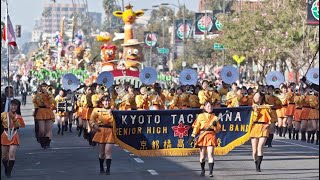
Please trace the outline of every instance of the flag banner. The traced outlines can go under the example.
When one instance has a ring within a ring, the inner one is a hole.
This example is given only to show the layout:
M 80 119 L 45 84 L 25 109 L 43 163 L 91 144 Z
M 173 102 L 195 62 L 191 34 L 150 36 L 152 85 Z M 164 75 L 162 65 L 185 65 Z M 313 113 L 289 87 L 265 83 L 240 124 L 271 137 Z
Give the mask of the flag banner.
M 11 22 L 9 15 L 7 17 L 9 19 L 5 20 L 5 22 L 6 23 L 3 30 L 2 39 L 7 42 L 5 43 L 8 45 L 14 46 L 17 46 L 16 41 L 16 39 L 12 23 Z
M 186 39 L 191 37 L 192 34 L 193 20 L 185 20 L 185 23 L 184 22 L 183 24 L 183 20 L 176 20 L 175 33 L 176 31 L 175 40 L 176 42 L 180 42 L 183 41 L 184 36 L 186 38 Z M 185 30 L 185 36 L 184 34 L 184 30 Z M 184 23 L 185 25 L 185 28 L 184 27 Z
M 319 25 L 319 0 L 307 0 L 307 24 L 310 25 Z
M 138 156 L 186 156 L 199 153 L 199 149 L 192 147 L 188 144 L 192 131 L 192 125 L 196 118 L 202 111 L 201 109 L 190 109 L 188 110 L 176 110 L 142 111 L 113 111 L 115 122 L 114 130 L 116 135 L 116 143 L 123 148 L 133 153 Z M 234 148 L 243 144 L 250 139 L 250 134 L 249 133 L 252 107 L 239 107 L 237 108 L 220 108 L 214 109 L 213 113 L 222 118 L 220 119 L 221 127 L 222 125 L 221 132 L 217 134 L 218 148 L 217 146 L 214 150 L 215 155 L 225 155 Z M 229 113 L 224 116 L 222 115 L 229 109 Z
M 196 19 L 195 26 L 195 34 L 198 35 L 204 35 L 206 30 L 208 35 L 214 34 L 218 34 L 222 27 L 221 23 L 218 20 L 214 15 L 213 17 L 213 13 L 196 13 L 195 16 L 195 21 Z
M 144 32 L 144 41 L 146 46 L 149 47 L 155 47 L 157 45 L 158 41 L 158 37 L 159 37 L 157 32 Z

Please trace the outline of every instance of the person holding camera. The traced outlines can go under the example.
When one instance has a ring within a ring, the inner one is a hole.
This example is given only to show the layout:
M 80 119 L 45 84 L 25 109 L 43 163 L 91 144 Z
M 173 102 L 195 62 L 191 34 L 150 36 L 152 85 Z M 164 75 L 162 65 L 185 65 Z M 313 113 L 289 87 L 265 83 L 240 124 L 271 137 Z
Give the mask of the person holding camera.
M 213 107 L 211 103 L 209 102 L 205 102 L 204 105 L 204 112 L 198 115 L 197 119 L 194 122 L 192 126 L 193 127 L 193 131 L 190 139 L 189 140 L 189 144 L 193 145 L 194 144 L 195 146 L 200 148 L 200 158 L 201 172 L 200 176 L 205 176 L 205 160 L 206 152 L 207 152 L 209 167 L 209 176 L 213 178 L 214 156 L 214 148 L 218 145 L 217 141 L 216 134 L 220 132 L 221 128 L 221 126 L 216 115 L 212 113 Z M 195 138 L 197 134 L 201 134 L 200 135 L 196 140 Z

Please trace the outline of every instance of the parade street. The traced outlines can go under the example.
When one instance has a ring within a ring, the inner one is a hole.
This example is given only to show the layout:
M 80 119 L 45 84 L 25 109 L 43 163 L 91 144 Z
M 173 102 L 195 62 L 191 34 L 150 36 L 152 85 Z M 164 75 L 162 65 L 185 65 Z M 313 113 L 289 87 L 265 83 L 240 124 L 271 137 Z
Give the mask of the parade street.
M 20 146 L 17 151 L 16 163 L 13 173 L 12 179 L 19 180 L 59 180 L 110 179 L 119 180 L 121 179 L 140 180 L 144 179 L 163 180 L 209 179 L 207 170 L 206 177 L 199 177 L 200 171 L 198 155 L 186 157 L 159 157 L 155 158 L 145 157 L 138 157 L 123 149 L 118 146 L 114 146 L 113 151 L 113 158 L 110 176 L 99 174 L 98 151 L 98 147 L 93 147 L 89 146 L 87 141 L 77 135 L 75 126 L 73 126 L 73 132 L 67 132 L 62 136 L 57 134 L 56 123 L 53 130 L 53 135 L 51 147 L 45 150 L 41 148 L 34 137 L 34 127 L 33 122 L 31 97 L 28 97 L 26 106 L 22 106 L 22 114 L 26 123 L 26 128 L 20 129 Z M 223 180 L 248 179 L 319 179 L 319 147 L 298 141 L 276 138 L 272 148 L 266 148 L 261 174 L 255 171 L 254 163 L 251 156 L 251 146 L 249 142 L 242 146 L 235 149 L 225 156 L 215 156 L 214 177 L 211 179 Z M 1 175 L 1 179 L 5 179 L 4 173 L 2 168 Z

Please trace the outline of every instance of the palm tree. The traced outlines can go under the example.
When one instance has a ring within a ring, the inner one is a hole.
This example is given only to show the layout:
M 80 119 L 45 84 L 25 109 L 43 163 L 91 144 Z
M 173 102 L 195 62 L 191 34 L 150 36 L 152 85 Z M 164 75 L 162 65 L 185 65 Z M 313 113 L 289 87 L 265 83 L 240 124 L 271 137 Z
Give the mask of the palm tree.
M 105 24 L 107 24 L 110 29 L 114 24 L 115 20 L 119 20 L 115 18 L 112 13 L 117 10 L 121 10 L 120 6 L 118 6 L 116 0 L 103 0 L 103 5 L 102 3 L 105 13 L 106 16 L 106 20 Z

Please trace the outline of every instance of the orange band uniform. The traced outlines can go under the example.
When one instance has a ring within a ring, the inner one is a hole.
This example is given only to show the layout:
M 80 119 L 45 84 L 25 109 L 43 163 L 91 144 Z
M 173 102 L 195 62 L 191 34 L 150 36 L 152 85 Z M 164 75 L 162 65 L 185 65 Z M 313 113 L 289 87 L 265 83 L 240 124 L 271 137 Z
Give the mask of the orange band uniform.
M 280 99 L 272 94 L 273 95 L 268 95 L 264 96 L 266 97 L 266 103 L 270 105 L 273 105 L 273 107 L 271 107 L 271 115 L 270 113 L 271 118 L 271 122 L 276 123 L 278 120 L 277 110 L 281 109 L 282 107 L 282 103 Z
M 302 97 L 303 101 L 303 105 L 301 113 L 301 120 L 308 120 L 311 118 L 309 117 L 311 109 L 310 104 L 310 96 L 308 95 L 303 95 Z
M 95 108 L 92 113 L 90 118 L 89 122 L 92 128 L 94 125 L 98 125 L 99 127 L 99 129 L 95 134 L 93 138 L 93 141 L 98 143 L 105 144 L 113 144 L 115 143 L 115 139 L 113 131 L 113 128 L 114 118 L 111 112 L 111 110 L 107 110 L 103 108 Z
M 119 110 L 129 110 L 136 109 L 136 105 L 135 96 L 134 94 L 127 93 L 129 94 L 127 94 L 123 97 L 122 98 L 123 102 L 121 102 L 119 106 Z
M 288 92 L 287 95 L 288 105 L 286 113 L 286 116 L 293 116 L 295 112 L 295 108 L 296 110 L 295 106 L 294 97 L 294 93 L 292 92 Z
M 1 135 L 1 145 L 18 145 L 20 144 L 19 137 L 18 133 L 17 128 L 24 128 L 25 126 L 25 124 L 23 118 L 19 115 L 15 114 L 15 117 L 11 119 L 10 117 L 10 129 L 14 128 L 13 132 L 14 131 L 15 131 L 13 136 L 11 140 L 9 142 L 7 134 L 8 130 L 8 119 L 7 121 L 8 112 L 4 112 L 2 113 L 1 114 L 1 121 L 2 125 L 5 130 L 4 131 Z
M 192 137 L 195 137 L 197 134 L 202 133 L 197 140 L 196 144 L 195 145 L 200 147 L 207 146 L 214 146 L 214 147 L 218 145 L 217 141 L 216 134 L 217 133 L 221 131 L 221 125 L 218 121 L 218 117 L 213 114 L 207 113 L 200 113 L 197 118 L 194 122 L 192 126 L 193 128 Z M 213 121 L 217 121 L 217 126 L 212 126 Z M 204 130 L 208 128 L 208 127 L 210 128 L 206 131 Z
M 154 109 L 161 110 L 165 110 L 165 102 L 166 98 L 164 94 L 162 93 L 159 94 L 161 95 L 152 95 L 150 98 L 151 104 L 156 108 Z
M 295 106 L 296 104 L 295 109 L 296 107 L 294 115 L 294 121 L 300 122 L 301 121 L 301 117 L 302 109 L 304 103 L 304 99 L 303 99 L 304 97 L 300 95 L 296 95 L 294 98 Z
M 220 103 L 221 99 L 221 95 L 220 97 L 219 93 L 217 93 L 213 91 L 211 93 L 211 99 L 210 99 L 213 106 L 213 108 L 220 108 L 221 106 L 221 101 Z
M 311 109 L 310 111 L 309 118 L 312 120 L 319 120 L 319 100 L 317 96 L 313 95 L 311 95 L 309 101 Z
M 137 110 L 149 110 L 149 108 L 151 104 L 150 99 L 148 98 L 144 98 L 144 96 L 142 95 L 138 95 L 135 97 L 135 101 L 137 106 Z
M 188 96 L 186 94 L 183 94 L 179 95 L 175 95 L 175 96 L 172 101 L 170 107 L 171 110 L 183 109 L 187 109 Z
M 189 104 L 190 108 L 200 108 L 201 104 L 200 106 L 199 100 L 199 97 L 198 96 L 194 94 L 190 94 L 188 100 L 189 100 Z
M 82 103 L 83 107 L 82 112 L 82 120 L 84 120 L 88 121 L 90 118 L 91 114 L 93 110 L 92 97 L 94 95 L 90 94 L 88 94 L 84 96 Z
M 46 93 L 39 93 L 35 94 L 32 100 L 35 109 L 38 109 L 35 115 L 35 120 L 53 120 L 54 122 L 55 116 L 53 112 L 53 109 L 55 109 L 56 102 L 53 96 L 53 95 Z
M 278 118 L 285 118 L 287 117 L 286 113 L 288 105 L 288 102 L 286 94 L 282 94 L 277 98 L 279 98 L 282 104 L 282 107 L 281 108 L 276 110 Z
M 252 118 L 253 123 L 250 134 L 250 137 L 253 138 L 268 137 L 269 135 L 269 128 L 265 128 L 263 131 L 264 126 L 271 123 L 271 109 L 269 108 L 259 108 L 253 111 L 253 120 Z
M 211 93 L 207 90 L 200 90 L 198 94 L 199 102 L 201 106 L 199 107 L 203 109 L 205 101 L 206 102 L 211 102 L 212 100 Z

